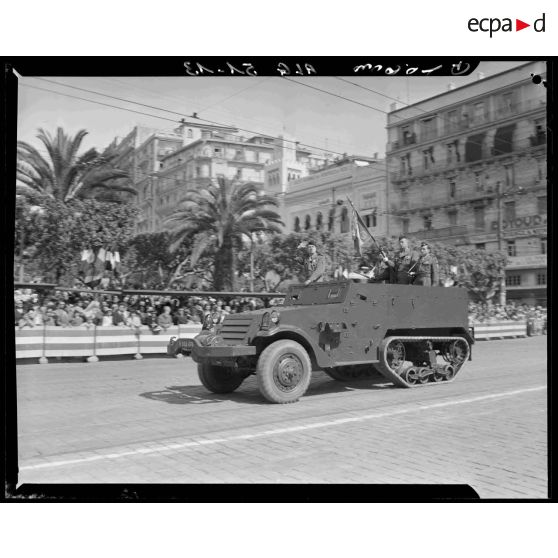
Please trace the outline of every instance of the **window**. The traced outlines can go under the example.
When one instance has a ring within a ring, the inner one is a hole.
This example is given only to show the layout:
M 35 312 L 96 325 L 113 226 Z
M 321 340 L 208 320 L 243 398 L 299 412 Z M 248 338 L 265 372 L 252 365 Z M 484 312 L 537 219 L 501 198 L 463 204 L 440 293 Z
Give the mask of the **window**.
M 335 210 L 335 209 L 332 208 L 329 212 L 328 219 L 328 231 L 334 231 Z
M 476 134 L 468 137 L 465 146 L 465 162 L 471 162 L 483 159 L 483 149 L 485 134 L 483 133 L 481 134 Z
M 536 158 L 537 170 L 537 178 L 539 181 L 543 180 L 543 168 L 547 168 L 544 160 Z
M 515 219 L 516 217 L 516 212 L 515 201 L 509 201 L 511 202 L 506 202 L 504 205 L 504 218 L 506 221 L 510 221 Z
M 484 243 L 476 243 L 475 246 L 476 249 L 479 250 L 485 250 L 486 248 L 486 244 Z
M 373 214 L 369 214 L 364 217 L 365 224 L 367 228 L 375 227 L 377 226 L 376 219 L 376 213 L 371 213 Z
M 537 213 L 540 214 L 547 213 L 547 197 L 546 195 L 544 196 L 538 196 L 537 199 Z
M 477 207 L 475 208 L 474 209 L 474 213 L 475 229 L 478 231 L 483 231 L 485 228 L 485 216 L 484 207 Z
M 408 218 L 404 218 L 403 220 L 402 218 L 402 231 L 405 235 L 406 234 L 409 232 L 409 220 Z
M 405 156 L 406 161 L 407 175 L 410 176 L 412 175 L 412 169 L 410 163 L 410 153 L 407 153 Z
M 452 143 L 446 145 L 447 151 L 447 164 L 451 164 L 454 160 L 454 156 L 455 146 L 453 142 Z
M 529 137 L 530 141 L 531 147 L 542 145 L 546 145 L 546 128 L 545 119 L 537 119 L 534 123 L 534 134 Z
M 456 192 L 456 186 L 455 179 L 454 181 L 453 179 L 449 181 L 449 195 L 451 199 L 455 198 Z
M 424 230 L 431 230 L 432 228 L 432 215 L 426 215 L 424 216 L 423 217 L 423 226 Z
M 342 211 L 341 218 L 341 233 L 345 233 L 349 231 L 349 226 L 348 211 L 346 207 L 344 207 Z
M 321 212 L 318 212 L 317 216 L 316 217 L 316 228 L 317 230 L 321 230 L 323 225 L 323 216 Z
M 537 275 L 537 285 L 546 285 L 546 273 L 540 273 L 538 274 Z
M 201 170 L 199 166 L 197 166 L 195 170 L 195 175 L 196 177 L 200 177 L 201 175 Z
M 541 250 L 541 254 L 547 254 L 547 239 L 548 238 L 544 237 L 540 239 L 541 241 L 541 246 L 540 244 Z
M 403 126 L 401 129 L 401 135 L 402 141 L 404 146 L 416 143 L 416 138 L 415 134 L 411 131 L 411 127 L 409 126 Z
M 507 242 L 507 255 L 513 257 L 517 255 L 516 245 L 515 240 L 510 240 L 508 241 Z
M 408 209 L 409 207 L 409 201 L 408 190 L 406 189 L 402 189 L 401 192 L 401 209 Z
M 214 148 L 214 153 L 216 154 L 220 154 L 221 152 L 221 148 Z
M 506 276 L 506 285 L 509 286 L 520 286 L 521 284 L 521 275 L 508 275 L 510 276 Z
M 192 129 L 188 129 L 187 133 L 187 137 L 189 138 L 193 138 L 193 133 Z
M 296 217 L 294 223 L 294 231 L 296 232 L 300 232 L 300 218 L 298 217 Z
M 480 124 L 484 122 L 485 120 L 485 106 L 484 102 L 479 102 L 474 105 L 474 120 L 475 124 Z
M 514 97 L 512 92 L 503 94 L 500 98 L 499 108 L 499 112 L 500 116 L 504 116 L 508 115 L 512 113 L 514 109 Z
M 514 185 L 514 168 L 512 164 L 508 165 L 505 165 L 504 170 L 505 168 L 506 186 L 510 187 Z
M 446 133 L 451 133 L 457 130 L 458 126 L 458 114 L 457 110 L 452 110 L 447 113 Z
M 477 192 L 483 191 L 484 189 L 482 174 L 479 170 L 474 172 L 475 180 L 475 188 Z
M 494 143 L 493 150 L 492 154 L 496 156 L 499 155 L 513 152 L 514 147 L 513 142 L 513 138 L 516 124 L 511 124 L 509 125 L 503 126 L 497 129 L 494 138 Z
M 304 228 L 305 230 L 309 230 L 311 227 L 311 219 L 310 215 L 306 215 L 305 217 L 305 221 Z
M 422 120 L 420 124 L 421 124 L 421 141 L 427 141 L 436 138 L 436 117 L 431 117 Z
M 452 143 L 454 143 L 455 149 L 455 153 L 457 161 L 458 162 L 462 161 L 461 160 L 461 155 L 459 151 L 459 140 L 456 140 Z
M 453 210 L 448 212 L 449 224 L 450 226 L 454 226 L 457 225 L 457 210 Z

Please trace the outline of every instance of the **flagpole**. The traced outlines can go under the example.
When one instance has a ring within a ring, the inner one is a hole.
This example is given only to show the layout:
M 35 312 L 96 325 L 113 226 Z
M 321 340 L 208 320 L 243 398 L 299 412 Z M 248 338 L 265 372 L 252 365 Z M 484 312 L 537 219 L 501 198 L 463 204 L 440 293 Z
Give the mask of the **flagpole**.
M 367 227 L 364 223 L 361 218 L 349 197 L 347 195 L 347 199 L 351 206 L 357 218 L 372 240 L 376 245 L 379 249 L 380 253 L 381 254 L 385 257 L 387 256 L 386 255 L 374 237 L 370 232 Z

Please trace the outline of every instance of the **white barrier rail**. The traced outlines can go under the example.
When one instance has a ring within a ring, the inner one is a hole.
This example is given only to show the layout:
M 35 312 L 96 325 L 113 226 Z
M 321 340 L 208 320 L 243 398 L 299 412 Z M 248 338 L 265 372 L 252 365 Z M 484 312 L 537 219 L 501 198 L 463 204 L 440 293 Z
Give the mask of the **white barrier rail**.
M 67 328 L 56 326 L 39 326 L 32 328 L 16 329 L 16 359 L 27 358 L 38 358 L 44 361 L 49 357 L 92 357 L 93 362 L 99 356 L 122 355 L 128 354 L 141 356 L 143 354 L 166 354 L 168 344 L 171 337 L 184 338 L 194 338 L 201 330 L 201 325 L 178 325 L 155 334 L 146 326 L 135 328 L 112 326 L 96 326 L 89 328 L 82 326 Z
M 527 324 L 524 322 L 503 321 L 489 324 L 469 324 L 474 327 L 475 340 L 483 340 L 498 339 L 522 337 L 527 337 Z
M 66 328 L 55 326 L 38 326 L 34 328 L 16 329 L 16 359 L 29 358 L 37 358 L 44 362 L 50 357 L 90 357 L 93 362 L 100 356 L 123 355 L 129 354 L 139 356 L 143 354 L 166 354 L 168 344 L 171 338 L 194 338 L 201 330 L 201 325 L 181 325 L 172 327 L 155 335 L 146 325 L 136 329 L 114 326 L 99 326 L 88 328 L 81 326 Z M 484 340 L 523 337 L 527 337 L 527 326 L 525 322 L 511 322 L 507 321 L 488 324 L 470 324 L 474 327 L 476 340 Z

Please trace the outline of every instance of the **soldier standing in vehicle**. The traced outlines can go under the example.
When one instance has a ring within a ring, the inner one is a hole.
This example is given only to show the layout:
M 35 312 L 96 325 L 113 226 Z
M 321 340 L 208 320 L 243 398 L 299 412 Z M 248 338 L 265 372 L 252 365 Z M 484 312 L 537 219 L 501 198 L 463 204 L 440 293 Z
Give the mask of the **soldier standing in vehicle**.
M 400 250 L 391 261 L 387 256 L 384 256 L 383 261 L 392 269 L 394 282 L 398 284 L 411 284 L 411 277 L 410 272 L 417 262 L 417 256 L 411 252 L 408 243 L 408 239 L 403 235 L 399 237 Z
M 317 248 L 313 241 L 306 242 L 302 242 L 297 248 L 306 248 L 307 252 L 307 255 L 303 262 L 303 263 L 307 278 L 304 284 L 308 285 L 313 282 L 321 282 L 325 280 L 326 268 L 325 257 L 317 252 Z
M 420 249 L 421 254 L 413 273 L 416 272 L 416 275 L 413 284 L 423 286 L 437 286 L 439 283 L 439 268 L 437 258 L 430 251 L 430 247 L 426 242 L 422 242 Z
M 382 256 L 384 255 L 382 251 L 372 258 L 373 265 L 370 271 L 367 275 L 369 278 L 369 282 L 380 283 L 390 283 L 392 278 L 392 270 L 383 260 Z

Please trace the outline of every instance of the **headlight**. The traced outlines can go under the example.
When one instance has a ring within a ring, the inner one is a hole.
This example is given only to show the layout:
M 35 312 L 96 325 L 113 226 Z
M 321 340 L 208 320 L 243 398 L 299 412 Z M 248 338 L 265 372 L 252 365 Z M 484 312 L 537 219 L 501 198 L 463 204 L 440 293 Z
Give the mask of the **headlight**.
M 270 315 L 270 319 L 273 324 L 278 324 L 280 316 L 278 312 L 275 310 L 273 310 Z
M 261 329 L 269 329 L 270 325 L 270 314 L 269 312 L 265 312 L 262 316 L 261 326 Z

